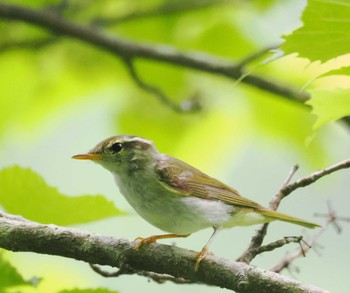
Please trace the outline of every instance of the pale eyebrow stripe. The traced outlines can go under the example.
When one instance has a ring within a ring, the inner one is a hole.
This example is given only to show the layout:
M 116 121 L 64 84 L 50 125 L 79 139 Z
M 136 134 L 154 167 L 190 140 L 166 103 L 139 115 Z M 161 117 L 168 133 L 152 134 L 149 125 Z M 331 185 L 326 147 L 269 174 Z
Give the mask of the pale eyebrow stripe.
M 148 144 L 149 144 L 152 142 L 150 141 L 149 140 L 138 137 L 134 137 L 130 139 L 125 142 L 135 142 L 137 141 L 142 142 Z

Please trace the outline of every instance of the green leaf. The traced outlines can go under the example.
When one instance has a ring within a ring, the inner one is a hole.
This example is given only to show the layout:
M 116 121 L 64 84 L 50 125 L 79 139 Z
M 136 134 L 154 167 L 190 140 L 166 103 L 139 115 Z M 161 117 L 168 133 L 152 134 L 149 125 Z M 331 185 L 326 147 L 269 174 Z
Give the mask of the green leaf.
M 47 185 L 42 177 L 30 169 L 25 169 L 18 166 L 12 166 L 4 169 L 0 171 L 0 203 L 7 212 L 15 214 L 19 214 L 29 219 L 43 223 L 54 223 L 58 225 L 69 225 L 88 222 L 123 214 L 120 210 L 116 208 L 112 202 L 108 201 L 101 195 L 66 196 L 62 194 L 55 188 Z
M 348 67 L 342 67 L 338 69 L 331 70 L 322 74 L 321 75 L 316 78 L 319 78 L 328 76 L 337 75 L 346 75 L 350 76 L 350 66 L 346 66 Z
M 307 104 L 311 105 L 313 109 L 312 112 L 313 114 L 317 115 L 317 120 L 314 126 L 315 130 L 316 129 L 329 122 L 337 120 L 346 116 L 350 115 L 350 89 L 339 89 L 335 90 L 316 90 L 312 92 L 312 99 L 307 102 Z
M 288 54 L 297 52 L 299 56 L 308 58 L 311 61 L 319 60 L 323 62 L 336 57 L 350 52 L 350 5 L 349 0 L 310 0 L 302 16 L 302 21 L 304 25 L 285 38 L 286 42 L 282 45 L 281 49 Z
M 3 292 L 3 289 L 7 287 L 13 286 L 24 285 L 30 285 L 30 283 L 24 280 L 24 278 L 17 272 L 16 268 L 11 265 L 10 263 L 3 259 L 0 254 L 0 291 Z
M 78 289 L 64 290 L 57 292 L 60 293 L 118 293 L 118 291 L 112 291 L 108 289 L 100 288 L 96 289 Z

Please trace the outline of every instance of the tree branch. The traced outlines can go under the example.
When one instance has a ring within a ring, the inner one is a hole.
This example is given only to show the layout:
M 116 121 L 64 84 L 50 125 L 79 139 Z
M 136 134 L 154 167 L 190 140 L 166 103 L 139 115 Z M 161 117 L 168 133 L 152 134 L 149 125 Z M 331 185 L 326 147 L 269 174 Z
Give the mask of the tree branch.
M 261 246 L 266 235 L 269 223 L 268 223 L 261 225 L 259 229 L 257 229 L 254 235 L 251 240 L 249 247 L 246 250 L 237 260 L 238 261 L 244 262 L 248 264 L 252 261 L 257 254 L 255 253 Z M 281 188 L 282 189 L 286 187 L 290 182 L 292 178 L 298 169 L 299 168 L 297 165 L 293 166 L 288 175 Z M 278 192 L 271 200 L 269 205 L 271 209 L 276 210 L 277 210 L 278 207 L 281 200 L 278 195 Z
M 125 266 L 118 270 L 119 271 L 112 272 L 104 271 L 104 270 L 100 268 L 100 266 L 94 264 L 90 264 L 90 266 L 94 271 L 102 276 L 107 278 L 114 277 L 118 277 L 125 274 L 137 274 L 137 275 L 146 277 L 160 284 L 167 282 L 165 281 L 170 281 L 177 284 L 187 284 L 200 283 L 195 281 L 194 281 L 182 278 L 176 278 L 170 275 L 164 274 L 158 274 L 153 272 L 143 271 L 136 271 L 129 268 L 124 268 Z
M 287 196 L 294 191 L 299 188 L 308 186 L 312 184 L 318 180 L 323 177 L 339 170 L 344 169 L 350 168 L 350 158 L 349 160 L 345 160 L 338 163 L 334 165 L 319 171 L 317 171 L 296 181 L 285 186 L 279 191 L 279 195 L 282 199 Z
M 136 243 L 123 239 L 96 235 L 70 228 L 66 228 L 53 225 L 44 225 L 22 219 L 18 220 L 12 216 L 1 215 L 0 220 L 0 247 L 14 251 L 22 251 L 61 256 L 96 264 L 107 265 L 114 267 L 122 267 L 126 265 L 133 270 L 167 274 L 178 278 L 182 278 L 229 289 L 239 292 L 257 292 L 262 293 L 287 292 L 326 292 L 328 291 L 270 272 L 266 271 L 241 263 L 230 262 L 213 256 L 209 256 L 203 260 L 197 272 L 194 271 L 195 259 L 195 252 L 173 246 L 156 244 L 145 245 L 140 250 L 135 250 Z
M 219 59 L 212 56 L 199 53 L 188 53 L 182 52 L 170 46 L 162 45 L 151 45 L 134 42 L 114 36 L 109 36 L 98 30 L 93 28 L 72 23 L 63 19 L 52 13 L 48 12 L 41 12 L 22 7 L 0 3 L 0 17 L 10 20 L 22 21 L 39 26 L 55 34 L 68 36 L 80 40 L 109 52 L 123 58 L 142 58 L 161 62 L 223 76 L 233 80 L 237 80 L 244 76 L 241 82 L 278 95 L 282 97 L 302 104 L 310 98 L 309 94 L 298 89 L 251 74 L 246 74 L 240 64 L 236 64 L 228 60 Z
M 297 189 L 303 187 L 310 185 L 318 180 L 323 177 L 339 170 L 344 169 L 350 168 L 350 160 L 345 160 L 320 171 L 317 171 L 294 182 L 290 183 L 292 178 L 295 174 L 298 169 L 298 165 L 293 166 L 281 188 L 275 195 L 270 202 L 270 208 L 273 210 L 277 210 L 282 199 L 284 198 Z M 257 255 L 256 252 L 262 244 L 268 229 L 269 224 L 268 223 L 260 226 L 260 228 L 256 232 L 251 241 L 249 246 L 246 250 L 237 260 L 238 261 L 244 262 L 249 264 L 254 258 Z
M 274 250 L 278 248 L 282 247 L 287 244 L 292 243 L 299 243 L 302 248 L 301 243 L 302 241 L 306 245 L 308 244 L 304 242 L 303 237 L 304 236 L 285 236 L 284 238 L 270 243 L 266 245 L 257 247 L 256 249 L 252 249 L 251 252 L 254 256 L 254 257 L 265 252 L 273 251 Z
M 63 19 L 54 11 L 47 10 L 42 12 L 18 6 L 0 3 L 0 18 L 25 22 L 39 26 L 57 35 L 75 38 L 125 59 L 142 58 L 167 63 L 175 66 L 179 66 L 204 72 L 223 76 L 280 96 L 282 98 L 301 104 L 306 108 L 311 108 L 305 102 L 311 98 L 310 94 L 297 88 L 284 84 L 282 82 L 268 79 L 246 72 L 242 66 L 255 57 L 249 56 L 240 62 L 236 63 L 198 52 L 182 52 L 168 45 L 152 45 L 134 42 L 114 36 L 110 36 L 92 27 L 84 26 L 72 23 Z M 350 117 L 345 117 L 340 120 L 349 127 L 350 125 Z M 31 41 L 24 41 L 24 45 L 31 47 Z M 7 49 L 9 44 L 7 44 L 2 50 Z M 15 46 L 20 44 L 20 42 L 14 44 Z M 42 42 L 41 46 L 46 45 Z
M 142 89 L 152 94 L 157 97 L 159 101 L 167 106 L 176 112 L 192 113 L 200 110 L 201 106 L 198 100 L 195 96 L 191 99 L 184 100 L 180 105 L 172 101 L 163 91 L 156 87 L 142 80 L 137 71 L 133 62 L 130 58 L 123 58 L 130 75 L 136 84 Z
M 314 233 L 314 235 L 308 239 L 307 244 L 303 246 L 301 245 L 300 249 L 288 257 L 284 258 L 278 263 L 269 270 L 279 273 L 284 269 L 289 267 L 293 261 L 301 256 L 305 256 L 306 253 L 310 250 L 311 246 L 314 246 L 319 239 L 325 232 L 331 224 L 339 235 L 342 231 L 338 222 L 350 222 L 350 217 L 345 217 L 337 216 L 335 212 L 331 207 L 328 201 L 328 214 L 315 213 L 316 216 L 326 217 L 327 219 L 326 223 L 321 229 Z
M 285 197 L 283 191 L 284 190 L 288 187 L 292 179 L 298 170 L 299 168 L 299 167 L 296 163 L 291 169 L 286 179 L 281 188 L 274 196 L 271 200 L 269 204 L 270 208 L 273 210 L 277 210 L 283 198 Z

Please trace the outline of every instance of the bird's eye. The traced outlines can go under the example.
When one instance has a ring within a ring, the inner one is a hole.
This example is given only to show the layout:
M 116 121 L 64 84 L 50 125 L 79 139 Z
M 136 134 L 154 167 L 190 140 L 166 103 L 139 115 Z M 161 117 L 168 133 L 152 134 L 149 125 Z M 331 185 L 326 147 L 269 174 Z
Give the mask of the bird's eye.
M 110 146 L 110 150 L 114 152 L 115 153 L 117 153 L 121 151 L 123 147 L 121 143 L 115 143 Z

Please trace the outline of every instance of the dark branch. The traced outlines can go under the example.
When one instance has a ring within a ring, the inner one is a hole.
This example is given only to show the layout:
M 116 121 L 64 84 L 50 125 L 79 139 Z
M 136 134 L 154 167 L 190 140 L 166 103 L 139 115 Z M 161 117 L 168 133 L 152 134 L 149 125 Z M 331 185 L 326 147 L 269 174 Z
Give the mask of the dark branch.
M 293 254 L 290 256 L 283 259 L 273 267 L 270 270 L 278 273 L 282 271 L 284 269 L 289 267 L 293 261 L 301 256 L 305 256 L 306 253 L 310 250 L 311 246 L 315 244 L 318 239 L 323 235 L 330 225 L 333 225 L 338 233 L 341 233 L 338 229 L 337 223 L 338 219 L 333 211 L 330 211 L 328 215 L 326 224 L 318 231 L 308 240 L 308 246 L 303 246 Z
M 213 256 L 206 257 L 202 262 L 197 272 L 194 271 L 195 259 L 195 252 L 173 246 L 156 244 L 145 245 L 140 250 L 135 250 L 136 243 L 121 239 L 117 239 L 112 237 L 100 236 L 70 228 L 59 227 L 54 225 L 44 225 L 22 219 L 18 221 L 14 218 L 3 214 L 0 218 L 0 247 L 14 251 L 24 251 L 61 256 L 96 264 L 114 267 L 127 267 L 136 271 L 142 271 L 160 274 L 166 274 L 177 278 L 181 278 L 229 289 L 240 292 L 258 292 L 263 293 L 286 292 L 326 292 L 326 291 L 274 273 L 265 271 L 242 263 L 229 262 Z
M 202 108 L 201 107 L 196 98 L 190 99 L 183 101 L 180 106 L 174 102 L 161 90 L 157 87 L 150 84 L 141 79 L 137 71 L 133 62 L 130 58 L 125 58 L 124 60 L 130 75 L 136 84 L 142 89 L 152 94 L 158 98 L 160 102 L 164 104 L 176 112 L 183 112 L 190 113 L 198 111 Z
M 290 256 L 283 259 L 273 267 L 269 270 L 279 273 L 284 269 L 289 267 L 293 261 L 303 255 L 304 257 L 311 247 L 311 245 L 315 245 L 319 239 L 329 227 L 331 225 L 333 226 L 337 233 L 341 233 L 341 229 L 338 222 L 350 222 L 350 217 L 345 217 L 337 216 L 335 212 L 328 201 L 328 213 L 322 214 L 324 213 L 316 213 L 315 216 L 326 217 L 327 220 L 325 225 L 311 237 L 308 241 L 308 245 L 300 246 L 302 247 Z
M 237 260 L 248 264 L 253 260 L 256 255 L 255 252 L 256 251 L 260 248 L 262 244 L 268 229 L 269 223 L 268 223 L 261 225 L 259 229 L 257 229 L 251 240 L 249 247 L 246 250 Z M 281 188 L 282 189 L 286 187 L 290 182 L 292 178 L 298 169 L 299 168 L 297 165 L 293 166 L 283 184 Z M 281 200 L 279 196 L 278 197 L 279 191 L 272 199 L 269 204 L 271 209 L 276 210 L 277 210 L 278 207 Z
M 270 46 L 265 48 L 264 48 L 258 51 L 248 55 L 239 62 L 238 65 L 239 66 L 242 68 L 256 60 L 262 57 L 268 53 L 268 52 L 273 50 L 277 48 L 279 46 Z
M 118 277 L 122 275 L 131 274 L 135 273 L 135 271 L 131 269 L 127 270 L 122 267 L 116 271 L 112 272 L 109 272 L 104 270 L 99 266 L 95 264 L 91 264 L 91 263 L 89 264 L 93 271 L 104 277 L 108 278 L 113 277 Z
M 293 177 L 296 173 L 298 171 L 299 167 L 298 165 L 294 165 L 291 169 L 286 179 L 281 188 L 275 195 L 270 202 L 269 205 L 272 210 L 277 210 L 281 202 L 281 200 L 286 196 L 284 196 L 282 191 L 287 188 L 287 187 L 290 183 Z
M 282 188 L 279 192 L 282 199 L 287 196 L 294 191 L 299 188 L 308 186 L 312 184 L 318 180 L 323 177 L 339 170 L 344 169 L 350 168 L 350 160 L 345 160 L 343 161 L 338 163 L 325 169 L 318 171 L 315 172 L 307 176 L 300 179 L 293 183 L 289 184 Z
M 69 36 L 83 41 L 89 44 L 110 52 L 123 58 L 141 58 L 168 63 L 176 66 L 180 66 L 205 72 L 220 75 L 230 79 L 237 80 L 244 76 L 241 82 L 278 95 L 282 97 L 302 104 L 310 98 L 309 94 L 298 89 L 251 74 L 247 75 L 239 64 L 236 64 L 228 60 L 219 59 L 208 55 L 197 53 L 187 53 L 179 51 L 171 46 L 159 45 L 149 45 L 134 42 L 114 36 L 109 36 L 98 30 L 84 26 L 72 23 L 47 12 L 41 12 L 17 6 L 0 3 L 0 17 L 10 20 L 22 21 L 36 25 L 50 31 L 55 34 Z
M 276 194 L 270 202 L 270 209 L 276 210 L 280 204 L 281 200 L 297 189 L 303 187 L 310 185 L 315 182 L 319 179 L 323 177 L 339 170 L 344 169 L 350 168 L 350 160 L 345 160 L 323 170 L 315 172 L 294 182 L 295 183 L 290 183 L 291 179 L 295 174 L 299 167 L 297 165 L 293 166 L 291 170 L 281 188 Z M 246 250 L 237 260 L 246 263 L 250 263 L 256 255 L 255 252 L 262 244 L 268 229 L 268 223 L 262 225 L 256 232 L 251 241 L 249 246 Z
M 198 282 L 183 278 L 176 278 L 170 275 L 162 274 L 158 274 L 153 272 L 141 271 L 142 272 L 137 272 L 137 275 L 143 276 L 149 278 L 158 283 L 161 284 L 166 283 L 164 282 L 169 281 L 176 284 L 192 284 L 196 283 L 201 284 Z
M 223 76 L 280 96 L 281 97 L 303 105 L 306 109 L 311 107 L 304 103 L 311 98 L 310 94 L 304 91 L 276 81 L 268 79 L 246 72 L 241 65 L 250 62 L 251 57 L 241 63 L 234 63 L 229 60 L 225 60 L 205 54 L 192 52 L 190 53 L 180 51 L 173 47 L 165 45 L 151 45 L 133 42 L 129 40 L 107 35 L 102 32 L 91 27 L 79 25 L 62 19 L 57 12 L 48 10 L 41 12 L 18 6 L 0 3 L 0 18 L 25 22 L 39 26 L 59 36 L 68 36 L 85 42 L 123 58 L 142 58 L 167 63 L 175 66 L 179 66 L 204 72 Z M 345 117 L 340 120 L 350 127 L 350 117 Z
M 282 247 L 287 244 L 292 243 L 298 243 L 300 244 L 303 240 L 303 236 L 296 237 L 296 236 L 287 236 L 282 239 L 275 241 L 263 246 L 261 246 L 253 250 L 251 250 L 251 252 L 253 256 L 254 257 L 265 252 L 273 251 L 274 250 L 278 248 Z
M 90 264 L 90 266 L 95 272 L 104 277 L 109 278 L 114 277 L 118 277 L 122 275 L 125 275 L 136 274 L 140 276 L 146 277 L 160 284 L 164 283 L 168 281 L 178 284 L 187 284 L 200 283 L 195 281 L 189 280 L 182 278 L 176 278 L 170 275 L 162 274 L 158 274 L 153 272 L 145 271 L 136 271 L 130 268 L 131 267 L 124 266 L 118 270 L 113 272 L 114 271 L 111 272 L 103 270 L 100 266 L 94 264 Z

